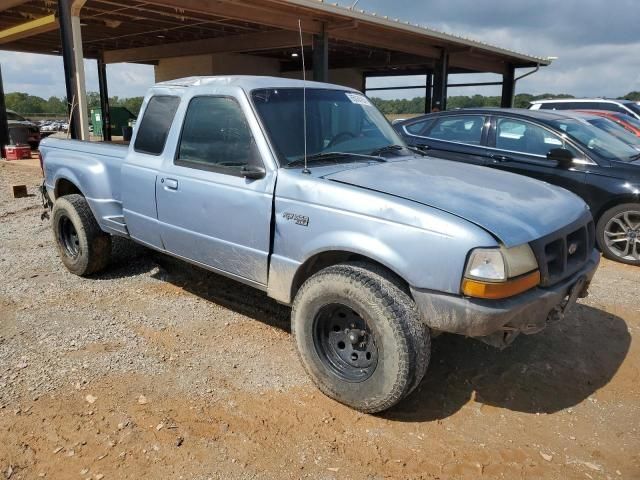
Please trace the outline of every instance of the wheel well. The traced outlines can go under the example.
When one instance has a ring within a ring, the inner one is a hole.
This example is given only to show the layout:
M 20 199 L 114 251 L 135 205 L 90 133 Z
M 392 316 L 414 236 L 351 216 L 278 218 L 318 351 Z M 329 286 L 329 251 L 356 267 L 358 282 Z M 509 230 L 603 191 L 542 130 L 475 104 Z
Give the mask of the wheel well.
M 293 280 L 291 290 L 291 298 L 293 299 L 299 289 L 306 280 L 316 273 L 325 268 L 335 265 L 348 262 L 361 262 L 370 265 L 374 271 L 384 272 L 389 279 L 404 292 L 411 296 L 409 285 L 404 279 L 395 272 L 379 262 L 363 255 L 353 253 L 346 251 L 329 251 L 317 254 L 306 260 L 298 269 Z
M 609 210 L 619 205 L 627 203 L 631 203 L 640 204 L 640 201 L 637 195 L 631 195 L 627 196 L 619 196 L 613 198 L 603 205 L 602 205 L 598 211 L 593 213 L 594 220 L 596 224 L 597 224 L 604 213 Z
M 59 198 L 63 196 L 73 194 L 77 194 L 82 195 L 82 193 L 76 185 L 70 181 L 62 177 L 57 183 L 55 189 L 55 198 Z

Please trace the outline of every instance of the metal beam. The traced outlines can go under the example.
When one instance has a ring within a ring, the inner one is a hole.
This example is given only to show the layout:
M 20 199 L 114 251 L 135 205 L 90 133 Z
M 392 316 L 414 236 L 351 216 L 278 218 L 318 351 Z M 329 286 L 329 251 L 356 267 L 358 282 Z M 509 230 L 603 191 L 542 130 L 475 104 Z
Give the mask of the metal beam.
M 102 56 L 100 56 L 97 62 L 99 87 L 102 123 L 102 131 L 103 141 L 111 141 L 112 137 L 110 115 L 110 110 L 108 94 L 108 87 L 106 69 L 106 65 Z
M 367 91 L 384 91 L 405 90 L 412 90 L 421 89 L 425 87 L 422 85 L 404 85 L 402 86 L 380 87 L 376 87 L 368 88 Z
M 441 50 L 433 46 L 429 40 L 418 38 L 408 38 L 402 35 L 394 35 L 385 30 L 372 28 L 358 28 L 354 29 L 349 29 L 329 31 L 330 38 L 383 49 L 415 55 L 425 58 L 439 58 Z
M 329 55 L 328 36 L 323 27 L 323 33 L 313 35 L 313 80 L 321 82 L 329 82 Z
M 9 136 L 8 123 L 5 100 L 2 77 L 1 66 L 0 67 L 0 150 L 3 150 L 5 146 L 9 144 Z
M 223 53 L 237 53 L 286 48 L 291 48 L 299 45 L 300 41 L 298 32 L 280 30 L 274 31 L 244 34 L 185 42 L 171 43 L 162 45 L 118 50 L 104 51 L 104 63 L 137 62 L 192 55 Z M 310 46 L 312 42 L 312 35 L 303 34 L 303 43 Z
M 402 75 L 408 74 L 404 71 L 409 67 L 415 67 L 415 70 L 409 73 L 409 75 L 424 74 L 425 58 L 414 55 L 393 52 L 389 52 L 385 55 L 375 54 L 370 57 L 365 58 L 359 57 L 355 58 L 352 56 L 340 58 L 334 55 L 329 58 L 329 69 L 351 68 L 367 70 L 368 76 L 372 77 L 377 76 L 393 76 L 400 71 Z M 297 71 L 300 69 L 299 62 L 289 60 L 282 63 L 281 72 Z M 376 69 L 380 71 L 372 70 Z
M 447 51 L 443 50 L 440 58 L 437 62 L 434 70 L 433 89 L 433 106 L 437 107 L 441 110 L 446 110 L 447 96 L 447 89 L 449 65 L 449 55 Z
M 425 95 L 425 113 L 430 113 L 432 109 L 432 101 L 433 75 L 428 70 L 426 74 Z
M 488 72 L 502 74 L 506 73 L 506 64 L 500 60 L 488 57 L 480 56 L 473 52 L 459 52 L 454 54 L 450 54 L 449 63 L 450 69 L 457 68 L 462 68 L 472 72 L 479 72 L 483 73 Z
M 513 107 L 514 98 L 515 92 L 515 69 L 513 65 L 509 65 L 507 72 L 503 76 L 502 90 L 501 107 L 504 108 L 509 108 Z
M 488 86 L 499 86 L 503 85 L 503 82 L 473 82 L 469 83 L 448 83 L 447 87 L 467 87 Z
M 12 42 L 57 29 L 58 27 L 58 22 L 54 14 L 26 22 L 10 28 L 5 29 L 0 31 L 0 45 Z
M 83 49 L 80 17 L 76 15 L 72 15 L 71 19 L 73 46 L 75 69 L 75 78 L 77 97 L 79 119 L 79 138 L 82 140 L 89 140 L 90 136 L 88 116 L 88 107 L 86 93 Z M 74 1 L 74 6 L 72 6 L 72 11 L 80 12 L 78 11 Z
M 73 33 L 71 13 L 71 0 L 58 0 L 58 15 L 60 23 L 60 31 L 65 79 L 68 113 L 70 118 L 69 127 L 69 131 L 72 138 L 76 139 L 80 138 L 80 133 L 78 101 L 78 94 L 76 86 L 76 68 L 74 56 L 73 41 Z

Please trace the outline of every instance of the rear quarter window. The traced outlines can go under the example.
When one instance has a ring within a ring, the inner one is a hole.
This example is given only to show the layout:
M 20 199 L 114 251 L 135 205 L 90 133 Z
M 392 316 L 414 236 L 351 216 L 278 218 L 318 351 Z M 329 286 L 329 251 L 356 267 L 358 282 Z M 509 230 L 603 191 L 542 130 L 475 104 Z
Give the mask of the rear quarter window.
M 413 135 L 423 135 L 429 128 L 433 122 L 433 119 L 426 119 L 421 121 L 410 124 L 405 126 L 405 130 L 409 133 Z
M 446 116 L 438 119 L 428 133 L 428 137 L 434 139 L 474 145 L 480 145 L 482 136 L 483 126 L 485 122 L 485 117 L 477 115 L 457 115 L 455 116 Z
M 150 98 L 146 108 L 138 130 L 134 145 L 134 151 L 154 155 L 159 155 L 163 152 L 167 137 L 177 109 L 180 102 L 180 98 L 175 96 L 155 96 Z

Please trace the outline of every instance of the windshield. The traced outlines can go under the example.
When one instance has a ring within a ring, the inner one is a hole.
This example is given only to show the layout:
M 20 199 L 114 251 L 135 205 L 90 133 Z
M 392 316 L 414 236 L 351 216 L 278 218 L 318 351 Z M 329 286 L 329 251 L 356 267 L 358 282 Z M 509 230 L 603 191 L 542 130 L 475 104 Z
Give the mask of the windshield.
M 585 121 L 572 119 L 563 119 L 550 122 L 552 126 L 564 132 L 568 136 L 589 150 L 606 159 L 613 160 L 630 161 L 637 158 L 638 151 L 610 134 L 597 128 Z
M 344 158 L 350 161 L 366 160 L 368 158 L 356 155 L 377 155 L 376 151 L 392 145 L 405 145 L 384 117 L 366 97 L 358 93 L 339 90 L 306 88 L 306 97 L 307 127 L 306 132 L 307 156 L 327 154 L 331 153 L 346 154 Z M 278 154 L 281 165 L 285 166 L 304 158 L 303 88 L 286 88 L 284 89 L 260 89 L 252 91 L 252 98 L 261 119 Z
M 640 105 L 639 105 L 636 103 L 626 103 L 625 106 L 626 107 L 633 111 L 636 115 L 640 115 Z
M 19 121 L 25 121 L 27 120 L 23 117 L 13 112 L 6 111 L 8 120 Z
M 588 122 L 600 129 L 614 136 L 628 145 L 636 146 L 636 148 L 640 148 L 640 138 L 616 123 L 606 118 L 598 117 L 600 118 L 589 119 Z
M 622 121 L 627 123 L 635 128 L 640 129 L 640 120 L 637 119 L 626 114 L 621 114 L 617 113 L 613 115 L 618 119 Z

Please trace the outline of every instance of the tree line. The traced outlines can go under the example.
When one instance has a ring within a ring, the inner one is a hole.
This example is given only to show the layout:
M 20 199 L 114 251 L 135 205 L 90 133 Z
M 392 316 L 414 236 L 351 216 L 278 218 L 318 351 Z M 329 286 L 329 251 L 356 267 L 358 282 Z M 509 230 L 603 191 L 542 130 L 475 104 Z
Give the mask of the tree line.
M 33 114 L 42 115 L 54 115 L 58 116 L 67 114 L 67 107 L 66 98 L 52 96 L 47 99 L 25 93 L 17 92 L 12 92 L 5 95 L 6 108 L 25 115 Z M 138 97 L 122 98 L 117 96 L 109 97 L 109 103 L 111 107 L 116 106 L 120 106 L 125 107 L 137 116 L 138 114 L 144 97 Z M 87 92 L 88 109 L 100 108 L 100 96 L 98 92 Z
M 5 95 L 6 108 L 22 114 L 67 115 L 67 107 L 65 98 L 52 96 L 47 99 L 25 93 L 13 92 Z M 417 97 L 410 99 L 395 99 L 387 100 L 373 97 L 372 102 L 385 114 L 415 114 L 424 112 L 425 97 Z M 499 107 L 501 99 L 499 96 L 492 96 L 475 95 L 471 96 L 453 96 L 448 98 L 447 105 L 448 109 L 479 107 Z M 515 95 L 514 104 L 515 108 L 527 108 L 531 101 L 549 98 L 575 98 L 568 94 L 550 94 L 534 95 L 523 93 Z M 121 98 L 117 96 L 109 97 L 110 106 L 121 106 L 125 107 L 137 116 L 144 97 Z M 98 92 L 87 92 L 88 109 L 100 108 L 100 97 Z M 640 91 L 633 91 L 621 98 L 640 102 Z

